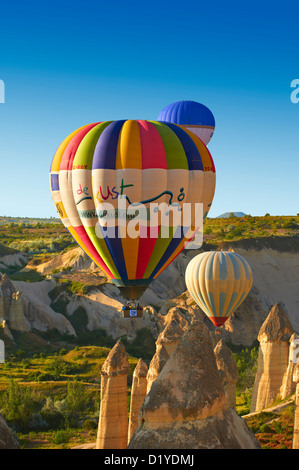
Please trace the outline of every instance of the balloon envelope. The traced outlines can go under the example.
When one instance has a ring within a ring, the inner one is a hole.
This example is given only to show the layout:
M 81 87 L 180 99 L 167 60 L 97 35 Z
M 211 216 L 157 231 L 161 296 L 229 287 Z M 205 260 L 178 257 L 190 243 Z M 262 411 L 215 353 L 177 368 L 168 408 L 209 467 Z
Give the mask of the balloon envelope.
M 158 121 L 171 122 L 180 125 L 194 133 L 207 145 L 211 139 L 213 135 L 215 127 L 215 120 L 213 115 L 209 108 L 202 104 L 194 101 L 180 101 L 169 104 L 161 111 L 158 117 Z
M 202 253 L 194 257 L 187 266 L 185 277 L 186 284 L 189 291 L 195 301 L 206 314 L 216 327 L 221 326 L 243 301 L 250 291 L 252 284 L 252 274 L 251 269 L 247 261 L 241 256 L 233 252 L 216 251 Z
M 88 124 L 71 133 L 59 146 L 53 158 L 50 173 L 50 186 L 52 198 L 62 221 L 77 242 L 87 254 L 123 292 L 124 296 L 130 299 L 139 298 L 148 285 L 167 267 L 193 237 L 198 228 L 193 220 L 188 224 L 169 223 L 169 232 L 164 230 L 164 222 L 160 217 L 149 226 L 147 212 L 139 225 L 139 230 L 133 230 L 133 237 L 123 231 L 134 228 L 134 218 L 139 209 L 144 206 L 148 212 L 153 205 L 164 203 L 184 215 L 184 203 L 188 202 L 192 205 L 198 202 L 203 204 L 204 216 L 208 213 L 213 199 L 215 187 L 215 167 L 210 153 L 202 141 L 189 131 L 182 130 L 179 126 L 153 121 L 122 120 Z M 123 209 L 123 203 L 132 208 L 129 215 Z

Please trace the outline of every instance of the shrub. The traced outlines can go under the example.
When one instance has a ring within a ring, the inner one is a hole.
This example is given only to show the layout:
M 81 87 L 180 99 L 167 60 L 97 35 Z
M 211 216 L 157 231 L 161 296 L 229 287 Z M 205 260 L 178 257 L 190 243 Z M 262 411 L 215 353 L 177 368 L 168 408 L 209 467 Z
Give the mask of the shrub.
M 90 399 L 86 392 L 84 385 L 76 381 L 68 383 L 68 386 L 66 400 L 67 411 L 70 413 L 79 412 L 87 408 L 90 404 Z
M 69 432 L 64 430 L 58 430 L 55 434 L 53 439 L 53 443 L 56 444 L 62 444 L 67 443 L 70 441 L 70 437 L 71 437 Z
M 276 432 L 267 424 L 262 424 L 259 429 L 261 433 L 271 433 Z
M 42 418 L 43 418 L 46 423 L 48 428 L 53 429 L 57 429 L 61 427 L 64 423 L 64 415 L 57 410 L 50 411 L 48 410 L 42 410 L 41 413 Z
M 97 429 L 97 424 L 94 420 L 90 419 L 86 419 L 83 424 L 82 428 L 85 430 L 92 430 Z
M 52 380 L 59 380 L 61 377 L 61 375 L 65 375 L 74 373 L 78 372 L 78 366 L 74 364 L 69 363 L 58 356 L 56 356 L 47 364 L 46 368 L 47 372 L 53 377 Z
M 1 397 L 0 404 L 1 413 L 6 420 L 13 426 L 22 431 L 28 429 L 33 416 L 38 410 L 40 405 L 36 398 L 35 394 L 26 386 L 20 387 L 18 383 L 11 379 L 8 389 L 3 394 Z

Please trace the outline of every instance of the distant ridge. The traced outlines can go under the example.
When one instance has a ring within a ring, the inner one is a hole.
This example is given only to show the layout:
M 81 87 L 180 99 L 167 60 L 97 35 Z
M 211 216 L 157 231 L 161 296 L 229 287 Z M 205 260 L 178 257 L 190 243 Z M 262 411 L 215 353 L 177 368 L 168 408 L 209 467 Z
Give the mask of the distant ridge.
M 217 218 L 228 218 L 232 216 L 231 214 L 233 214 L 233 217 L 241 217 L 246 216 L 246 214 L 242 212 L 227 212 L 225 213 L 224 213 L 216 217 Z
M 37 218 L 29 217 L 20 217 L 4 216 L 0 216 L 0 225 L 12 223 L 20 224 L 24 223 L 25 224 L 31 224 L 42 223 L 40 224 L 49 223 L 53 223 L 58 224 L 56 223 L 61 223 L 61 219 L 59 218 L 52 217 L 48 218 L 41 218 L 35 217 Z

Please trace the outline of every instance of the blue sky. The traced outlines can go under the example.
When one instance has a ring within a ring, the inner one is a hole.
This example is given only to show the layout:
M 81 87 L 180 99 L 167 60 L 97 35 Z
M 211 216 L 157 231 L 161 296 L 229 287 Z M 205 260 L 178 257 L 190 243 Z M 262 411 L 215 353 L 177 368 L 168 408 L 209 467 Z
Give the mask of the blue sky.
M 145 2 L 56 0 L 18 1 L 1 4 L 0 53 L 0 78 L 5 82 L 5 103 L 0 105 L 0 154 L 1 164 L 0 215 L 39 217 L 57 216 L 48 186 L 48 173 L 53 154 L 60 143 L 70 132 L 87 123 L 113 119 L 157 119 L 160 110 L 171 102 L 184 99 L 198 101 L 209 107 L 215 116 L 216 128 L 209 147 L 215 162 L 217 177 L 215 196 L 209 216 L 214 217 L 226 211 L 241 211 L 255 215 L 293 215 L 299 213 L 299 105 L 291 102 L 291 80 L 299 78 L 298 61 L 298 5 L 256 1 L 244 5 L 240 2 L 158 1 Z

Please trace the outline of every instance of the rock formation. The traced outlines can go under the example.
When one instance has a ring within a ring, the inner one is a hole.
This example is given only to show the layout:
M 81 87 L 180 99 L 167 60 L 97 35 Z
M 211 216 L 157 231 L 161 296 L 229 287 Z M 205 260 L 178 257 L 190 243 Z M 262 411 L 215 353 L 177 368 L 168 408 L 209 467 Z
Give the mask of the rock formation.
M 10 310 L 9 315 L 9 323 L 10 329 L 15 330 L 21 331 L 22 332 L 26 331 L 30 331 L 29 325 L 27 323 L 24 314 L 22 300 L 22 295 L 23 294 L 18 291 L 12 294 Z
M 6 320 L 3 320 L 2 325 L 3 331 L 5 336 L 6 336 L 14 342 L 14 339 L 7 324 Z
M 294 332 L 290 339 L 289 344 L 289 359 L 287 369 L 283 381 L 281 388 L 281 392 L 280 394 L 282 399 L 284 399 L 291 395 L 296 390 L 296 384 L 293 380 L 293 375 L 296 361 L 294 355 L 298 351 L 299 341 L 299 335 Z
M 77 274 L 83 279 L 87 276 L 100 279 L 101 287 L 84 296 L 72 295 L 66 312 L 70 316 L 78 306 L 88 307 L 88 330 L 102 328 L 115 339 L 125 334 L 130 341 L 135 338 L 139 328 L 149 328 L 156 340 L 163 324 L 159 316 L 166 315 L 170 307 L 176 306 L 186 311 L 182 316 L 189 321 L 198 308 L 188 296 L 184 279 L 185 269 L 191 258 L 201 251 L 186 249 L 173 261 L 149 287 L 142 296 L 141 303 L 144 307 L 150 305 L 159 313 L 151 314 L 144 313 L 144 317 L 131 322 L 123 321 L 120 310 L 124 301 L 117 288 L 108 280 L 104 272 L 94 266 L 92 260 L 78 247 L 56 256 L 44 264 L 36 265 L 32 260 L 22 271 L 34 269 L 43 274 L 49 274 L 53 279 L 36 283 L 22 283 L 22 281 L 14 281 L 15 289 L 23 291 L 23 304 L 25 317 L 31 329 L 42 331 L 55 328 L 62 333 L 76 334 L 68 320 L 51 309 L 46 295 L 38 295 L 38 289 L 44 294 L 46 281 L 50 284 L 57 278 L 71 278 Z M 298 285 L 299 279 L 298 261 L 299 257 L 298 244 L 287 237 L 270 239 L 244 240 L 233 244 L 238 253 L 245 256 L 252 268 L 254 283 L 252 291 L 224 325 L 223 332 L 223 339 L 234 344 L 252 345 L 271 305 L 279 300 L 285 304 L 290 319 L 295 330 L 299 331 L 298 309 L 299 295 Z M 71 268 L 70 272 L 65 272 L 61 268 Z M 54 269 L 59 273 L 53 276 L 51 274 Z M 204 323 L 210 328 L 209 322 L 207 318 Z M 10 299 L 5 299 L 9 309 Z M 37 283 L 35 292 L 31 287 Z
M 232 352 L 221 338 L 214 349 L 218 371 L 222 382 L 222 384 L 224 389 L 227 394 L 229 403 L 231 407 L 235 408 L 236 404 L 236 384 L 238 380 L 238 369 Z
M 48 280 L 44 280 L 39 282 L 30 283 L 22 281 L 14 281 L 15 291 L 19 291 L 22 292 L 22 301 L 24 316 L 31 330 L 38 330 L 43 332 L 48 330 L 55 329 L 62 333 L 66 333 L 71 335 L 76 336 L 76 332 L 70 322 L 66 317 L 66 316 L 53 310 L 50 305 L 51 301 L 48 294 L 55 286 L 55 282 Z
M 14 436 L 3 417 L 0 414 L 0 449 L 19 449 L 19 445 L 17 440 Z
M 129 365 L 126 351 L 120 339 L 111 350 L 102 368 L 101 375 L 101 402 L 98 431 L 96 445 L 96 449 L 123 449 L 127 448 L 128 432 L 127 391 L 127 376 L 129 372 Z
M 238 345 L 251 346 L 257 338 L 260 329 L 267 316 L 267 311 L 262 306 L 256 295 L 251 291 L 244 301 L 228 319 L 223 326 L 222 336 L 225 341 Z
M 289 359 L 289 341 L 294 331 L 286 313 L 280 304 L 278 303 L 274 305 L 262 326 L 259 332 L 258 339 L 260 343 L 258 362 L 258 368 L 253 389 L 251 405 L 251 412 L 259 411 L 268 406 L 281 395 L 281 389 L 288 365 Z
M 3 301 L 4 319 L 8 321 L 11 302 L 12 294 L 16 292 L 16 289 L 13 284 L 8 277 L 4 273 L 1 277 L 1 273 L 0 275 L 0 288 L 2 292 L 3 297 Z
M 165 318 L 165 326 L 163 330 L 159 336 L 156 343 L 157 346 L 163 345 L 169 357 L 170 357 L 176 348 L 184 332 L 188 327 L 188 323 L 180 314 L 177 308 L 173 307 L 168 312 Z
M 293 380 L 296 384 L 295 403 L 294 422 L 293 439 L 292 448 L 295 449 L 299 449 L 299 361 L 295 366 L 293 376 Z
M 129 426 L 128 441 L 129 443 L 137 428 L 137 424 L 138 414 L 143 403 L 147 392 L 147 376 L 148 368 L 141 358 L 140 358 L 137 365 L 134 370 L 132 386 L 131 395 Z
M 157 346 L 156 351 L 151 361 L 148 369 L 147 378 L 147 392 L 148 394 L 150 390 L 152 386 L 152 385 L 157 378 L 164 367 L 166 363 L 169 358 L 169 356 L 164 346 L 160 345 L 161 346 Z
M 165 325 L 156 342 L 156 352 L 152 359 L 148 370 L 147 379 L 147 393 L 148 393 L 153 383 L 160 373 L 171 355 L 178 345 L 179 341 L 188 325 L 187 321 L 182 318 L 176 307 L 170 309 L 168 313 L 165 317 Z
M 168 360 L 145 399 L 138 417 L 138 427 L 128 446 L 129 449 L 199 449 L 260 448 L 259 443 L 242 418 L 230 407 L 218 373 L 216 361 L 212 346 L 211 337 L 207 327 L 200 320 L 194 320 L 181 339 L 176 349 Z

